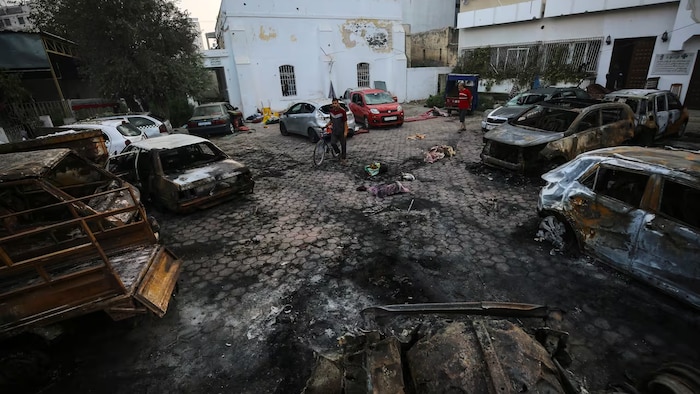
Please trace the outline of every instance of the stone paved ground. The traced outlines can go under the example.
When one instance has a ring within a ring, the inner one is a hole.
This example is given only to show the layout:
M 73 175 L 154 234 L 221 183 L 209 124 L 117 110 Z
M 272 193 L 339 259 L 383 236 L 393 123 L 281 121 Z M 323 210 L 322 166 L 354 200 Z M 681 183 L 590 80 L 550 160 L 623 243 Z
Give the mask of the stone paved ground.
M 312 145 L 302 137 L 282 137 L 277 126 L 251 125 L 255 131 L 213 139 L 219 146 L 254 169 L 256 192 L 239 200 L 186 216 L 156 213 L 162 227 L 162 240 L 186 262 L 175 300 L 164 319 L 143 318 L 134 323 L 89 322 L 100 331 L 84 329 L 63 347 L 65 363 L 48 392 L 152 392 L 299 393 L 313 364 L 314 353 L 336 350 L 336 337 L 370 325 L 360 314 L 361 309 L 376 304 L 491 300 L 544 304 L 564 310 L 563 319 L 549 323 L 570 333 L 571 370 L 594 392 L 628 376 L 636 377 L 668 360 L 699 364 L 698 313 L 586 257 L 550 254 L 550 246 L 533 241 L 537 225 L 536 202 L 540 181 L 487 169 L 478 164 L 482 140 L 478 115 L 469 119 L 469 131 L 460 134 L 455 116 L 408 123 L 404 126 L 357 135 L 348 141 L 350 167 L 331 161 L 315 169 L 311 163 Z M 404 182 L 411 192 L 379 199 L 356 188 L 397 180 L 401 172 L 412 173 L 417 180 Z M 433 145 L 454 146 L 457 156 L 427 165 L 422 156 Z M 375 160 L 388 166 L 389 172 L 369 180 L 361 168 Z M 406 105 L 408 113 L 415 115 L 428 110 L 418 105 Z M 519 320 L 526 328 L 542 325 L 542 321 Z M 426 135 L 424 140 L 406 139 L 418 133 Z

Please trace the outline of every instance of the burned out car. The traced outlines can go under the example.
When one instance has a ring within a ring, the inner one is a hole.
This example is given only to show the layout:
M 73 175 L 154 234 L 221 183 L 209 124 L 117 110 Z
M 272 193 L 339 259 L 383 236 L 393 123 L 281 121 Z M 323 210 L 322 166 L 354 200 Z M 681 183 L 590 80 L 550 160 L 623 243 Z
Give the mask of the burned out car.
M 485 144 L 481 154 L 482 162 L 488 165 L 523 172 L 552 168 L 570 160 L 583 152 L 604 147 L 617 146 L 634 137 L 634 118 L 631 110 L 626 104 L 578 99 L 561 99 L 540 103 L 484 135 Z
M 200 208 L 207 208 L 230 199 L 239 194 L 252 193 L 254 184 L 249 168 L 240 162 L 233 160 L 213 143 L 206 139 L 196 136 L 181 134 L 172 134 L 131 144 L 119 155 L 109 160 L 108 169 L 119 176 L 138 186 L 144 196 L 154 204 L 176 212 L 186 212 Z
M 656 139 L 670 135 L 684 136 L 689 119 L 689 112 L 681 103 L 678 97 L 673 93 L 667 90 L 645 89 L 624 89 L 607 94 L 603 99 L 609 101 L 622 102 L 630 106 L 635 116 L 636 131 L 640 144 L 649 145 Z
M 539 195 L 538 210 L 543 219 L 538 237 L 551 241 L 559 248 L 578 246 L 585 251 L 601 259 L 615 268 L 647 282 L 680 299 L 700 308 L 700 219 L 700 152 L 630 146 L 602 149 L 582 154 L 573 161 L 541 176 L 547 183 Z

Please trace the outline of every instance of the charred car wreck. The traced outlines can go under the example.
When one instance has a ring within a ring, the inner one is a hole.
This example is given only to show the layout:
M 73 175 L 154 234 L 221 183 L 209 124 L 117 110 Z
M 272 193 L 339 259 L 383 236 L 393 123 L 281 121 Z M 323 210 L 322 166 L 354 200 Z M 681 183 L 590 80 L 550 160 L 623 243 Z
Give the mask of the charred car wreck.
M 551 241 L 559 248 L 576 245 L 614 267 L 648 283 L 700 309 L 700 266 L 698 262 L 700 249 L 700 153 L 679 150 L 632 147 L 618 147 L 597 150 L 583 154 L 569 163 L 543 175 L 547 184 L 541 191 L 538 203 L 538 211 L 544 218 L 540 226 L 539 237 Z
M 241 193 L 253 193 L 254 183 L 249 168 L 243 164 L 233 160 L 210 141 L 200 137 L 182 134 L 173 134 L 130 144 L 120 155 L 110 158 L 107 169 L 139 187 L 141 191 L 152 203 L 177 212 L 186 212 L 201 208 L 206 208 L 228 200 Z
M 166 312 L 181 269 L 181 261 L 159 242 L 144 209 L 137 189 L 68 149 L 51 149 L 0 155 L 0 340 L 0 363 L 0 392 L 3 384 L 38 379 L 23 352 L 13 340 L 19 334 L 30 335 L 37 328 L 96 311 L 104 311 L 116 321 L 148 312 L 162 317 Z
M 635 129 L 633 113 L 629 107 L 622 103 L 605 103 L 594 100 L 570 99 L 558 99 L 536 105 L 484 135 L 485 145 L 481 154 L 482 161 L 488 165 L 524 172 L 552 168 L 570 160 L 580 153 L 603 147 L 617 146 L 633 138 Z

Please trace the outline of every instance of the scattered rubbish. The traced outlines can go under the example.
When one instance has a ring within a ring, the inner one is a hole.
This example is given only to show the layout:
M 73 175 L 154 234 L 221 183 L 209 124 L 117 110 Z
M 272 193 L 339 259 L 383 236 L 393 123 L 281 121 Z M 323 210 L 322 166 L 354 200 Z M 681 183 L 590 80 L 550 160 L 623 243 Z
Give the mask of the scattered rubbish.
M 387 166 L 383 165 L 379 162 L 374 162 L 364 167 L 365 171 L 371 176 L 375 176 L 381 173 L 385 173 L 387 170 Z
M 369 133 L 369 130 L 365 128 L 358 128 L 358 129 L 354 131 L 354 135 L 366 133 Z
M 451 157 L 455 155 L 455 150 L 451 146 L 445 145 L 439 145 L 431 147 L 429 151 L 425 153 L 424 161 L 428 163 L 433 163 L 445 157 Z
M 408 136 L 407 139 L 410 140 L 421 140 L 426 138 L 425 134 L 413 134 L 415 135 Z
M 264 238 L 264 236 L 262 235 L 257 235 L 250 240 L 255 243 L 260 243 Z
M 443 111 L 436 107 L 433 107 L 433 108 L 426 112 L 422 114 L 417 116 L 407 117 L 405 118 L 404 122 L 411 122 L 416 121 L 425 120 L 441 116 L 447 117 L 449 115 L 444 111 Z
M 238 126 L 236 130 L 240 132 L 241 131 L 251 131 L 251 129 L 246 126 Z
M 265 124 L 278 124 L 280 121 L 279 117 L 274 116 L 270 116 L 265 122 Z
M 407 193 L 411 191 L 402 184 L 399 180 L 394 182 L 389 184 L 385 184 L 376 186 L 371 186 L 368 190 L 374 195 L 381 198 L 391 195 L 396 194 L 403 193 Z
M 263 121 L 263 114 L 259 112 L 257 112 L 257 113 L 246 118 L 246 121 L 253 123 L 259 123 Z
M 415 176 L 409 173 L 403 173 L 402 171 L 401 176 L 401 178 L 404 180 L 413 181 L 416 179 Z

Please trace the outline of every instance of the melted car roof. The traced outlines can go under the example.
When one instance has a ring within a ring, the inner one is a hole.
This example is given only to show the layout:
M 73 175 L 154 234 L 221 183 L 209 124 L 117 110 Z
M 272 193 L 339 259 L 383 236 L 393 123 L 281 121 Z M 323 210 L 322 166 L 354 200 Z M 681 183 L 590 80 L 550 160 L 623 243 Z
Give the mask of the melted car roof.
M 700 151 L 694 151 L 666 148 L 647 148 L 627 146 L 618 147 L 606 148 L 584 153 L 580 156 L 614 157 L 622 160 L 627 159 L 642 162 L 667 168 L 687 173 L 700 178 Z
M 147 139 L 132 143 L 131 146 L 146 150 L 161 149 L 172 149 L 184 146 L 197 144 L 203 142 L 210 142 L 207 139 L 187 134 L 172 134 L 168 135 Z

